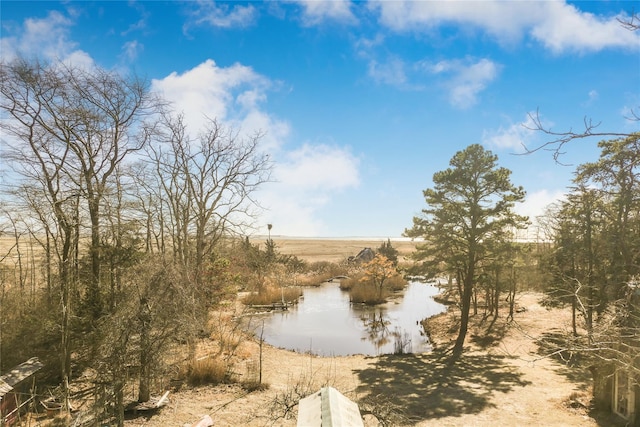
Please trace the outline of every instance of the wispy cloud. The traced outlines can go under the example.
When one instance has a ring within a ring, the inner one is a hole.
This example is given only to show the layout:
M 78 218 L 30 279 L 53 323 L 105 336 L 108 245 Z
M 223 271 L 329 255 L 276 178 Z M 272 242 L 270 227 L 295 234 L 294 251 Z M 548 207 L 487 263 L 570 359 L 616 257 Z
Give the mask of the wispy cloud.
M 520 152 L 524 151 L 526 147 L 530 146 L 532 139 L 536 133 L 533 129 L 535 125 L 529 113 L 523 122 L 515 123 L 505 127 L 500 126 L 497 130 L 484 130 L 482 138 L 483 144 L 487 146 L 502 149 L 514 149 Z
M 257 18 L 258 10 L 251 4 L 245 5 L 233 4 L 224 2 L 206 1 L 196 1 L 189 5 L 193 7 L 190 13 L 190 20 L 185 24 L 184 29 L 187 30 L 192 26 L 209 25 L 214 27 L 225 28 L 246 27 L 254 24 Z
M 396 86 L 401 86 L 407 84 L 407 77 L 405 71 L 405 64 L 401 59 L 394 57 L 387 61 L 388 62 L 381 63 L 375 60 L 370 61 L 368 65 L 368 74 L 375 82 Z
M 587 100 L 582 103 L 582 106 L 587 107 L 591 106 L 592 105 L 598 100 L 599 96 L 599 94 L 597 90 L 593 89 L 588 92 L 587 96 Z
M 122 46 L 122 58 L 128 62 L 132 62 L 136 60 L 141 52 L 144 50 L 144 46 L 136 40 L 131 41 L 127 42 Z
M 326 22 L 336 22 L 344 24 L 354 24 L 359 22 L 351 10 L 352 4 L 350 0 L 317 0 L 311 1 L 305 0 L 303 1 L 291 1 L 297 4 L 302 8 L 302 23 L 306 26 L 313 26 L 322 24 Z
M 493 61 L 485 58 L 478 60 L 467 58 L 463 60 L 446 60 L 435 63 L 424 61 L 419 64 L 421 68 L 432 74 L 446 76 L 445 86 L 448 88 L 450 104 L 457 108 L 464 109 L 471 107 L 477 103 L 479 94 L 498 76 L 501 66 Z

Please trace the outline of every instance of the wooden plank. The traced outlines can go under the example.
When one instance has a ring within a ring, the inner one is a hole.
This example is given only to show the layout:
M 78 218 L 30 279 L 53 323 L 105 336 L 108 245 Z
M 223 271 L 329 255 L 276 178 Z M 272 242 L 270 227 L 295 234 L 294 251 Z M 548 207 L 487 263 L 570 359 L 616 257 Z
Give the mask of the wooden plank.
M 157 408 L 159 408 L 165 404 L 165 399 L 166 401 L 168 396 L 170 392 L 171 391 L 166 391 L 163 396 L 159 399 L 155 406 Z

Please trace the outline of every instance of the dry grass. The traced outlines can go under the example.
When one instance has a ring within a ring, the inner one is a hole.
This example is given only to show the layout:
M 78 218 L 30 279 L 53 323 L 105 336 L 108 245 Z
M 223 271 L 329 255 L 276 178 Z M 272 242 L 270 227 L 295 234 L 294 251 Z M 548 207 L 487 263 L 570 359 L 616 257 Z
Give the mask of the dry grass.
M 364 277 L 360 274 L 350 278 L 340 280 L 340 289 L 349 292 L 351 302 L 368 304 L 372 305 L 377 304 L 384 303 L 391 293 L 403 290 L 407 284 L 406 280 L 399 274 L 391 277 L 385 281 L 382 291 L 382 295 L 379 294 L 378 288 L 371 283 L 364 283 L 360 280 Z
M 276 245 L 278 252 L 288 255 L 294 255 L 301 259 L 309 262 L 324 261 L 335 262 L 339 263 L 345 260 L 350 256 L 356 256 L 365 246 L 376 250 L 379 246 L 388 239 L 346 239 L 298 238 L 272 237 Z M 404 261 L 415 249 L 417 242 L 401 240 L 403 241 L 392 241 L 392 246 L 398 250 L 400 262 Z M 252 243 L 262 244 L 265 238 L 256 238 Z
M 384 303 L 389 293 L 386 289 L 382 289 L 381 294 L 377 287 L 369 283 L 360 283 L 353 285 L 349 292 L 351 302 L 356 303 L 361 303 L 369 305 L 372 305 Z
M 281 302 L 283 301 L 289 303 L 296 301 L 303 294 L 299 287 L 280 288 L 272 287 L 265 287 L 258 292 L 247 295 L 242 301 L 247 305 L 267 305 Z
M 229 372 L 228 365 L 224 360 L 207 357 L 206 358 L 191 361 L 185 368 L 184 375 L 190 385 L 195 386 L 206 384 L 219 384 L 228 380 L 228 374 Z

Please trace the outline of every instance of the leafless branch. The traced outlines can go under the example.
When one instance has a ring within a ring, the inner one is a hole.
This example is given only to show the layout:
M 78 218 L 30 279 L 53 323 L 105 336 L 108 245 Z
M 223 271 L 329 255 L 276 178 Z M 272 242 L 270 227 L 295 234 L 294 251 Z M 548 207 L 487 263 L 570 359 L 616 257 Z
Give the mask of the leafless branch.
M 606 131 L 597 131 L 602 122 L 594 123 L 592 119 L 585 116 L 583 120 L 584 128 L 578 131 L 574 131 L 572 127 L 565 131 L 555 131 L 550 128 L 545 126 L 540 118 L 539 109 L 534 113 L 529 113 L 528 115 L 533 125 L 522 125 L 529 130 L 541 132 L 551 137 L 551 139 L 538 146 L 532 148 L 527 146 L 523 143 L 522 145 L 525 151 L 523 154 L 530 154 L 542 150 L 553 152 L 553 157 L 556 162 L 562 164 L 559 160 L 564 153 L 563 147 L 568 143 L 574 140 L 590 138 L 590 137 L 613 138 L 621 138 L 629 136 L 630 133 Z M 632 110 L 632 117 L 628 120 L 640 121 L 640 118 L 636 112 Z

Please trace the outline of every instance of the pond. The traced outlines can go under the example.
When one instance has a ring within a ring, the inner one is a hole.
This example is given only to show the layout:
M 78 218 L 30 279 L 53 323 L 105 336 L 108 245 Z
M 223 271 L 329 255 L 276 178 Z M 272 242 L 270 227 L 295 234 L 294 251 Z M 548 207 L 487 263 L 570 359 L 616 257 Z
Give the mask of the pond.
M 375 306 L 351 305 L 348 292 L 340 290 L 338 283 L 325 283 L 319 287 L 303 288 L 303 295 L 298 304 L 285 311 L 272 312 L 258 319 L 252 318 L 253 327 L 259 337 L 264 320 L 263 338 L 265 342 L 276 347 L 323 356 L 340 356 L 356 354 L 373 355 L 389 354 L 394 352 L 419 353 L 430 351 L 431 347 L 428 339 L 420 323 L 421 320 L 444 311 L 447 307 L 434 301 L 433 297 L 440 291 L 435 285 L 418 282 L 410 282 L 403 293 L 393 297 L 385 304 Z

